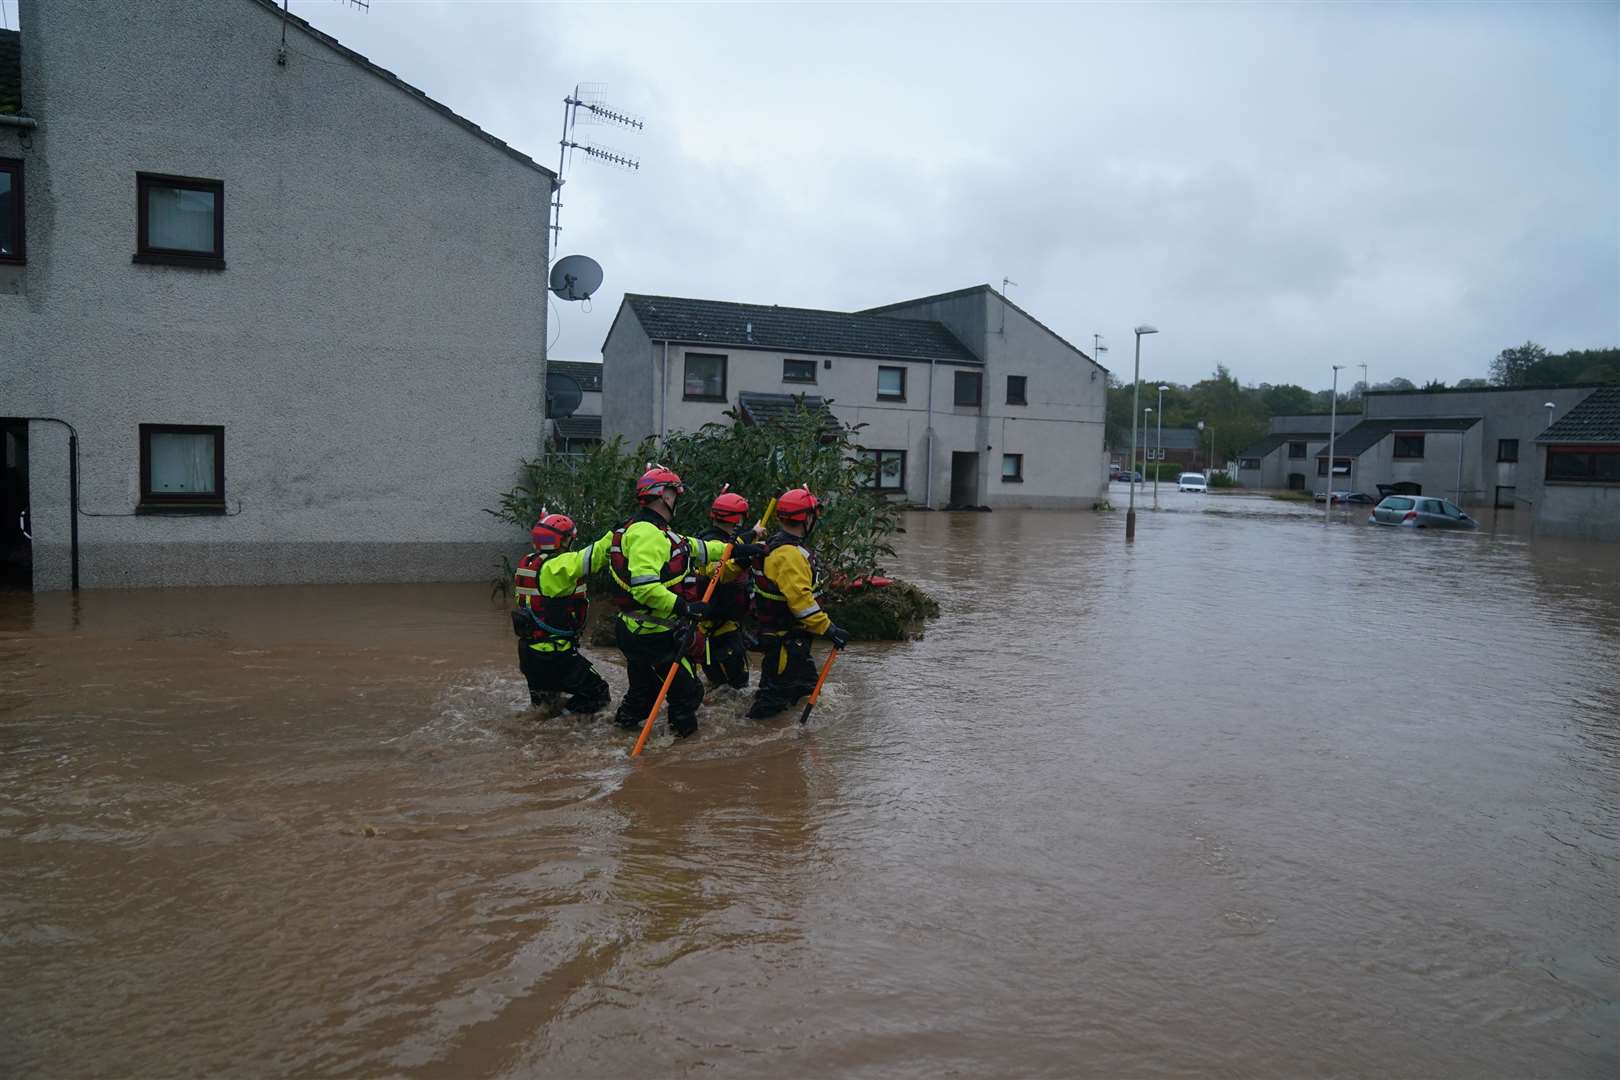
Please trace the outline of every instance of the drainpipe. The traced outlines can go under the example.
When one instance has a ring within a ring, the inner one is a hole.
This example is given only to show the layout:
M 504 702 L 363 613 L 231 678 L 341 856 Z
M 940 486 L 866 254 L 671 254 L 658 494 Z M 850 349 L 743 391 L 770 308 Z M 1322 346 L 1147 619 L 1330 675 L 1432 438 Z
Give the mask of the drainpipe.
M 37 121 L 30 117 L 5 114 L 0 114 L 0 127 L 12 127 L 31 130 L 39 128 Z
M 659 437 L 662 442 L 667 435 L 667 406 L 666 402 L 667 396 L 668 344 L 667 339 L 663 344 L 663 353 L 659 376 Z
M 78 436 L 75 427 L 66 421 L 55 417 L 26 417 L 27 421 L 59 423 L 69 430 L 70 502 L 70 529 L 71 585 L 74 594 L 80 591 L 79 502 Z
M 925 495 L 925 505 L 932 510 L 932 486 L 934 433 L 932 425 L 932 392 L 934 377 L 935 361 L 930 359 L 927 396 L 927 424 L 925 436 L 926 442 Z
M 1459 450 L 1457 470 L 1457 507 L 1461 507 L 1463 492 L 1464 452 L 1467 428 L 1459 432 Z

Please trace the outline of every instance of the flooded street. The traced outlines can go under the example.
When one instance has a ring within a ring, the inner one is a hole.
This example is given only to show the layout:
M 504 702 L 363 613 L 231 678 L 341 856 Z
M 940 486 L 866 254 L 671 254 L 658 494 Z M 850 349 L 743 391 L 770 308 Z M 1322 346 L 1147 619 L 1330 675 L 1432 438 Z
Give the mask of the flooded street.
M 1365 507 L 1325 527 L 1318 509 L 1256 497 L 1180 496 L 1164 489 L 1127 550 L 1123 513 L 909 514 L 896 569 L 939 597 L 945 612 L 920 643 L 854 646 L 838 663 L 810 726 L 745 721 L 746 698 L 711 693 L 698 738 L 673 746 L 661 727 L 639 763 L 608 719 L 535 721 L 515 665 L 507 615 L 485 586 L 263 588 L 0 595 L 0 1076 L 495 1076 L 1614 1077 L 1620 1060 L 1620 547 L 1364 527 Z M 612 649 L 595 650 L 617 700 L 625 681 Z

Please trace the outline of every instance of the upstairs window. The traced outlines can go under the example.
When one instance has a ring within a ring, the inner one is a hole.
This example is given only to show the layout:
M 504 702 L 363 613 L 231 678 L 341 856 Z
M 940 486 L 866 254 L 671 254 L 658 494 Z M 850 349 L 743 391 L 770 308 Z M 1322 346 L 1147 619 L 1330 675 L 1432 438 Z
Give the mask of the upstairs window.
M 1394 436 L 1393 457 L 1398 460 L 1421 460 L 1424 456 L 1425 436 L 1421 434 L 1398 434 Z
M 214 426 L 141 424 L 140 429 L 140 511 L 175 511 L 224 512 L 223 427 Z
M 783 359 L 783 382 L 812 383 L 817 382 L 816 367 L 814 360 L 794 359 Z
M 1026 394 L 1026 376 L 1007 376 L 1006 404 L 1010 405 L 1023 406 L 1027 405 Z
M 1500 439 L 1498 443 L 1498 454 L 1497 461 L 1505 463 L 1516 463 L 1519 459 L 1519 439 Z
M 1288 457 L 1291 459 L 1304 459 L 1307 455 L 1307 443 L 1302 441 L 1291 441 L 1288 445 Z
M 878 367 L 877 400 L 904 401 L 906 396 L 906 369 L 902 367 Z
M 138 177 L 138 236 L 134 262 L 216 268 L 223 268 L 223 181 L 140 173 Z
M 977 371 L 967 371 L 957 370 L 954 376 L 954 405 L 964 407 L 977 407 L 981 406 L 982 384 L 982 373 Z
M 723 355 L 688 353 L 685 357 L 685 369 L 683 387 L 683 400 L 712 401 L 726 401 L 726 379 L 727 357 Z
M 0 263 L 24 263 L 26 254 L 24 229 L 23 176 L 23 161 L 16 159 L 0 158 Z

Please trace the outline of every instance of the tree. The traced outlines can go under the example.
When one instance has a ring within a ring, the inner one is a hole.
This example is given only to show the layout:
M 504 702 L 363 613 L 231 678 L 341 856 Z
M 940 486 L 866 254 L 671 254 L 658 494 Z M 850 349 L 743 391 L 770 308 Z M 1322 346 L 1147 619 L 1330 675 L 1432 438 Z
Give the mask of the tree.
M 1310 412 L 1313 404 L 1311 392 L 1299 386 L 1291 384 L 1282 384 L 1263 389 L 1261 397 L 1266 409 L 1272 415 L 1292 415 Z
M 1533 367 L 1548 359 L 1549 355 L 1545 348 L 1531 341 L 1526 341 L 1522 346 L 1502 350 L 1491 363 L 1490 374 L 1492 381 L 1498 385 L 1507 386 L 1525 385 L 1531 381 L 1530 374 Z
M 1491 385 L 1489 380 L 1482 378 L 1466 378 L 1458 381 L 1456 385 L 1456 389 L 1476 389 L 1487 388 Z
M 1425 391 L 1443 391 L 1447 389 L 1447 384 L 1442 380 L 1435 379 L 1425 383 L 1422 389 Z

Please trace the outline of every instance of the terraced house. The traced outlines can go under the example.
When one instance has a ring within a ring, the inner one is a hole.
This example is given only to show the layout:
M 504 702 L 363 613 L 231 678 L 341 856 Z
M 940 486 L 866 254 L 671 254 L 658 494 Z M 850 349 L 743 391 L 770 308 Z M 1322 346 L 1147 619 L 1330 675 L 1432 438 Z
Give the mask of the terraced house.
M 1090 507 L 1106 495 L 1107 459 L 1104 449 L 1106 369 L 987 285 L 852 313 L 641 294 L 626 294 L 604 345 L 603 437 L 621 436 L 631 442 L 724 419 L 728 411 L 757 422 L 801 399 L 810 408 L 826 408 L 842 422 L 865 425 L 859 439 L 876 468 L 874 483 L 883 491 L 920 506 Z
M 471 579 L 485 577 L 514 534 L 484 511 L 542 445 L 549 170 L 269 0 L 171 0 L 147 4 L 20 0 L 20 33 L 0 36 L 0 424 L 5 442 L 3 555 L 11 582 L 34 587 Z

